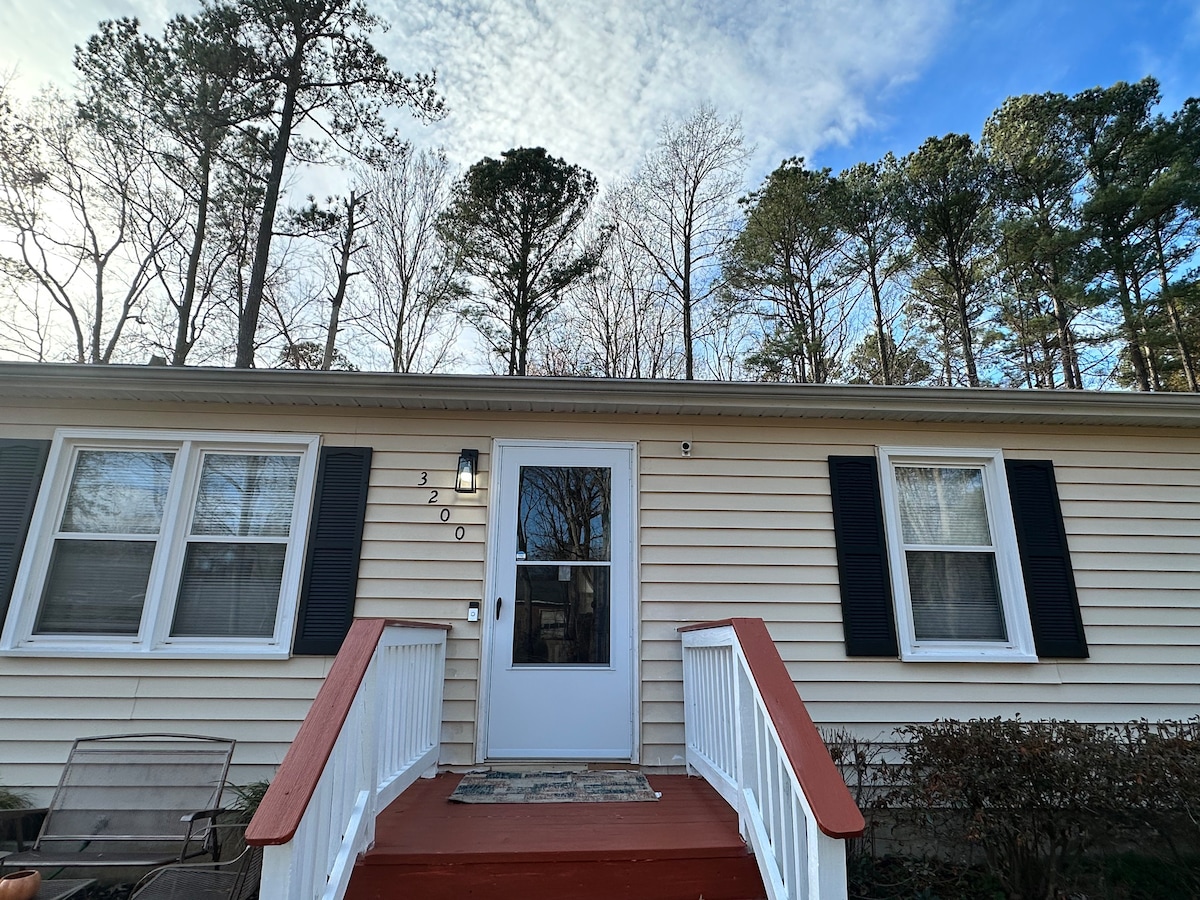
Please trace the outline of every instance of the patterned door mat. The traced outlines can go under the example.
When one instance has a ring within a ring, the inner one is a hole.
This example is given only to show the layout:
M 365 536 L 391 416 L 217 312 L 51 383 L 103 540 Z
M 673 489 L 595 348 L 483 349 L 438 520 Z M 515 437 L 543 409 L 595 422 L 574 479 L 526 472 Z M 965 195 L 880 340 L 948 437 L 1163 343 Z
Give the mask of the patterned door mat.
M 603 770 L 580 772 L 491 772 L 466 774 L 448 799 L 454 803 L 552 803 L 575 802 L 626 802 L 655 801 L 659 797 L 640 772 L 624 770 Z

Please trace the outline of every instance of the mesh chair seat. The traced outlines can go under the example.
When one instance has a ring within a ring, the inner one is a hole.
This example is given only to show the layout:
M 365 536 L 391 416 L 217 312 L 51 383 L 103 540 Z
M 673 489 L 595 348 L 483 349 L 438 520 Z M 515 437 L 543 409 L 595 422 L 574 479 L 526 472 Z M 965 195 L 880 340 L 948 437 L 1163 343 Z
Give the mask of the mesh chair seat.
M 229 739 L 169 734 L 131 734 L 76 739 L 32 850 L 12 854 L 0 860 L 2 867 L 88 866 L 150 866 L 216 852 L 216 842 L 213 827 L 235 742 Z
M 235 859 L 224 863 L 208 864 L 172 864 L 153 871 L 140 882 L 129 900 L 247 900 L 256 895 L 261 874 L 262 848 L 249 846 Z

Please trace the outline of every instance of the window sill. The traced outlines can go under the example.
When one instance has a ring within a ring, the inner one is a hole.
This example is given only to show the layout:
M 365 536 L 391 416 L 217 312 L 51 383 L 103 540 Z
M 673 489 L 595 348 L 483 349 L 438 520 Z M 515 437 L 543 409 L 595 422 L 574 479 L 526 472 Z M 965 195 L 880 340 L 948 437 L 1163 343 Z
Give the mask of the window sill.
M 1026 664 L 1038 662 L 1038 656 L 1017 650 L 946 648 L 948 649 L 912 650 L 901 650 L 901 660 L 905 662 L 924 662 L 947 663 L 976 662 L 991 663 L 1013 663 Z
M 225 646 L 200 647 L 194 646 L 178 646 L 164 647 L 151 650 L 126 647 L 74 645 L 38 646 L 27 645 L 0 649 L 0 658 L 103 658 L 126 659 L 198 659 L 233 660 L 288 659 L 291 652 L 286 648 L 275 647 Z

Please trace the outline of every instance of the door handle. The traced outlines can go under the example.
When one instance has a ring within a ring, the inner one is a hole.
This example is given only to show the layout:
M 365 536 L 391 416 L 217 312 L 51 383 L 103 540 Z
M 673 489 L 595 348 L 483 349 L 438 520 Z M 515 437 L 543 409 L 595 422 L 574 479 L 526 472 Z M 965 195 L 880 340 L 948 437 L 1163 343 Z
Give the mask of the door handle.
M 502 598 L 497 596 L 495 604 L 495 618 L 498 620 L 500 617 L 502 602 Z

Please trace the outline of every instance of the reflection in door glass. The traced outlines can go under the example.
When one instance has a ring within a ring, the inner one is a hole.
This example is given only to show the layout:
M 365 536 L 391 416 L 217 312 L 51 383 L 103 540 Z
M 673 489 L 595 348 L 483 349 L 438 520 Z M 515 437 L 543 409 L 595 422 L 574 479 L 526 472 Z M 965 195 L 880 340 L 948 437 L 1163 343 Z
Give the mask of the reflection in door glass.
M 523 466 L 520 470 L 519 505 L 517 528 L 517 546 L 518 558 L 535 561 L 608 561 L 610 557 L 610 506 L 611 470 L 606 467 L 575 467 Z
M 608 566 L 521 565 L 517 567 L 513 657 L 514 664 L 598 664 L 607 665 L 610 660 L 609 600 L 610 594 Z

